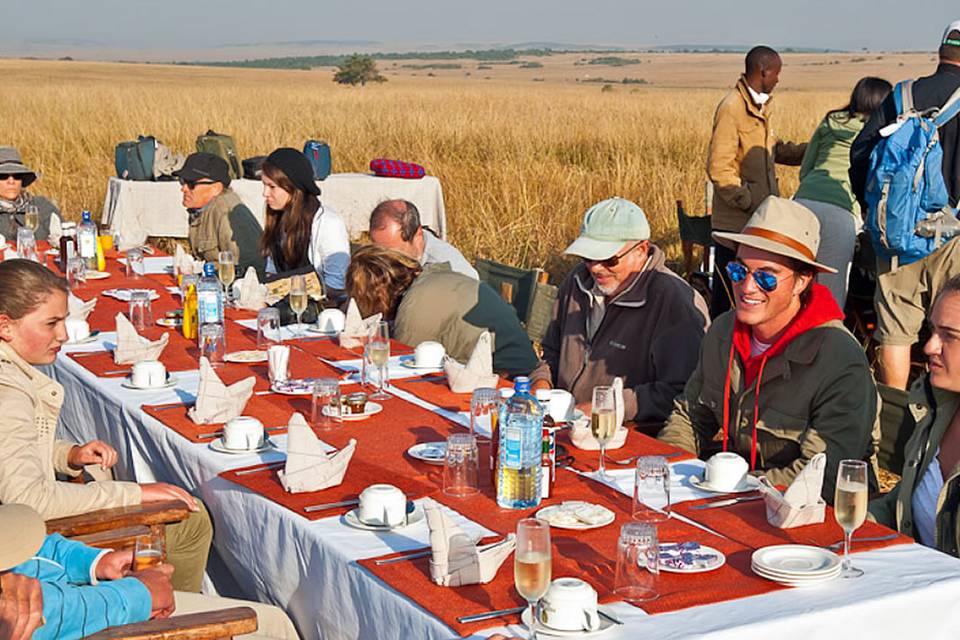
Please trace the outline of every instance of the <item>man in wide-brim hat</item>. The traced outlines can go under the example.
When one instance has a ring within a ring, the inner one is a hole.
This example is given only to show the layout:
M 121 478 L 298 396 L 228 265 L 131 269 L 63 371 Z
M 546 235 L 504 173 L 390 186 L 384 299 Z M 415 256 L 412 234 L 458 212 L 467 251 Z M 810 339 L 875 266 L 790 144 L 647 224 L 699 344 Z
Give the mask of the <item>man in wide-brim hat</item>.
M 771 196 L 760 205 L 741 232 L 713 232 L 714 239 L 737 253 L 726 269 L 732 283 L 735 308 L 718 317 L 705 336 L 697 365 L 659 438 L 705 457 L 716 451 L 715 435 L 722 433 L 721 448 L 741 454 L 748 462 L 753 475 L 766 475 L 773 484 L 789 484 L 813 456 L 824 451 L 828 458 L 822 497 L 832 504 L 838 463 L 845 458 L 871 461 L 870 485 L 876 489 L 875 453 L 879 441 L 877 390 L 862 348 L 842 324 L 843 314 L 827 288 L 815 282 L 815 275 L 832 269 L 815 261 L 820 237 L 819 222 L 812 212 L 796 202 Z
M 52 228 L 55 235 L 59 237 L 61 219 L 59 210 L 54 203 L 42 196 L 32 194 L 26 189 L 37 180 L 38 174 L 24 164 L 18 151 L 11 146 L 0 146 L 0 232 L 8 241 L 16 241 L 18 229 L 27 226 L 27 211 L 35 206 L 38 215 L 34 232 L 37 240 L 48 240 Z

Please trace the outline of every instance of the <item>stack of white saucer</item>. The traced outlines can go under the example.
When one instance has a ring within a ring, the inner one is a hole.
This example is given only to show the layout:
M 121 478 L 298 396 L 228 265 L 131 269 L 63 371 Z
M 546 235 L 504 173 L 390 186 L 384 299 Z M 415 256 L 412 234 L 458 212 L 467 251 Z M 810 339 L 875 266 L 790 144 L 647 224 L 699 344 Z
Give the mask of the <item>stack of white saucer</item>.
M 765 547 L 757 550 L 752 554 L 751 567 L 754 572 L 762 577 L 787 586 L 800 587 L 816 586 L 834 580 L 840 575 L 842 567 L 841 558 L 829 550 L 814 546 L 788 544 Z

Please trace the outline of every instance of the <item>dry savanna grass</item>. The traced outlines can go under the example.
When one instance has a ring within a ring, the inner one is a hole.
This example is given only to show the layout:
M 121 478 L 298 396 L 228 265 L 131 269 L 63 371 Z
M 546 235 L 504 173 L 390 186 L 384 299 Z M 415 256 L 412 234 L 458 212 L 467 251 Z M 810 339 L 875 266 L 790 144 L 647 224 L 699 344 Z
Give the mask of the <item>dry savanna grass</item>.
M 704 166 L 714 107 L 739 74 L 740 56 L 713 59 L 673 56 L 631 67 L 597 71 L 600 75 L 665 77 L 650 85 L 617 85 L 603 92 L 601 85 L 576 81 L 585 70 L 565 58 L 535 71 L 549 80 L 534 83 L 512 68 L 484 70 L 489 80 L 461 73 L 440 78 L 389 72 L 389 83 L 361 88 L 340 87 L 331 82 L 329 68 L 309 72 L 99 63 L 0 60 L 4 91 L 0 114 L 4 127 L 0 143 L 17 145 L 28 164 L 44 172 L 34 190 L 56 199 L 68 218 L 77 218 L 82 207 L 100 212 L 116 142 L 151 133 L 176 151 L 191 152 L 196 136 L 210 128 L 234 135 L 241 157 L 264 154 L 281 145 L 300 147 L 306 138 L 324 139 L 332 145 L 335 171 L 366 171 L 370 158 L 387 157 L 420 162 L 443 183 L 451 239 L 470 257 L 486 257 L 521 266 L 545 265 L 556 275 L 564 266 L 557 256 L 575 234 L 584 209 L 603 198 L 618 195 L 638 201 L 650 217 L 655 240 L 676 258 L 675 200 L 682 199 L 690 212 L 703 212 Z M 843 104 L 855 79 L 866 73 L 880 73 L 886 62 L 872 59 L 871 66 L 820 64 L 808 57 L 796 60 L 798 88 L 791 89 L 789 56 L 777 100 L 775 127 L 780 138 L 805 141 L 825 112 Z M 895 79 L 930 69 L 929 56 L 906 56 L 906 68 L 890 56 L 888 78 Z M 787 195 L 796 187 L 796 169 L 783 168 L 780 184 Z M 664 87 L 669 77 L 679 77 L 683 87 Z M 821 84 L 811 82 L 822 65 Z

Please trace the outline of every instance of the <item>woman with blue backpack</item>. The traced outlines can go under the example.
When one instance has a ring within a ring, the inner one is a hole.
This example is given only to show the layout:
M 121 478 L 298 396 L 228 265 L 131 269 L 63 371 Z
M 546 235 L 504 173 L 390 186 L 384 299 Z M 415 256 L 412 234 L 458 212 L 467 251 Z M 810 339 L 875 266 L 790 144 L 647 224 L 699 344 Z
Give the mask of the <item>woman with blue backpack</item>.
M 864 77 L 857 82 L 846 107 L 828 112 L 817 128 L 808 144 L 800 169 L 801 182 L 794 198 L 817 216 L 821 226 L 821 237 L 817 260 L 837 270 L 836 274 L 824 273 L 818 275 L 818 281 L 830 290 L 842 310 L 847 292 L 847 284 L 857 236 L 863 223 L 857 202 L 852 192 L 848 175 L 851 145 L 871 115 L 879 106 L 892 88 L 890 83 L 880 78 Z

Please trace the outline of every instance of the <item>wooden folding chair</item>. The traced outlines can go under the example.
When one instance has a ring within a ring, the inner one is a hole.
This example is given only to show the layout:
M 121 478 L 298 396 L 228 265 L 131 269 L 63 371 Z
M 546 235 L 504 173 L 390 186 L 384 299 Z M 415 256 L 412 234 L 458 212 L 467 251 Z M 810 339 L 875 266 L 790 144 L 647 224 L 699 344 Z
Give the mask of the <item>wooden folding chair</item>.
M 184 615 L 109 628 L 86 637 L 85 640 L 229 640 L 236 636 L 254 632 L 258 628 L 256 612 L 250 607 L 235 607 L 216 611 Z

